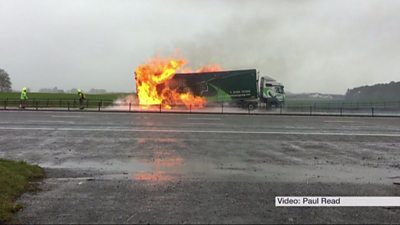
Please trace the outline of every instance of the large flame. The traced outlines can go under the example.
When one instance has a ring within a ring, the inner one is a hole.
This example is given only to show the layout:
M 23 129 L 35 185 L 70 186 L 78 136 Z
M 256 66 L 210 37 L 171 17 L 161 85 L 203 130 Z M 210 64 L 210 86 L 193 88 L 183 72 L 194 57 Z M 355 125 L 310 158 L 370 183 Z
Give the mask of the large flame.
M 146 63 L 138 66 L 135 71 L 137 92 L 139 104 L 143 106 L 156 105 L 161 105 L 165 108 L 169 109 L 174 105 L 184 105 L 188 108 L 203 108 L 207 100 L 204 98 L 199 96 L 195 96 L 189 91 L 182 93 L 170 88 L 166 83 L 168 81 L 172 79 L 176 72 L 192 72 L 192 70 L 184 67 L 186 60 L 182 59 L 163 59 L 159 57 L 152 58 Z M 195 72 L 204 72 L 217 71 L 221 70 L 219 66 L 215 64 L 216 65 L 205 66 Z

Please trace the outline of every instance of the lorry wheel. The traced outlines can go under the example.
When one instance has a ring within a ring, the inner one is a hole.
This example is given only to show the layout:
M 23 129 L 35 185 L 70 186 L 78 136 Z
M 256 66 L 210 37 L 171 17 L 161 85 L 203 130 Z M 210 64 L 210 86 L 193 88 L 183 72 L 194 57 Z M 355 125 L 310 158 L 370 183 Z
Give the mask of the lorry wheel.
M 256 108 L 254 104 L 249 104 L 248 107 L 249 110 L 254 110 Z

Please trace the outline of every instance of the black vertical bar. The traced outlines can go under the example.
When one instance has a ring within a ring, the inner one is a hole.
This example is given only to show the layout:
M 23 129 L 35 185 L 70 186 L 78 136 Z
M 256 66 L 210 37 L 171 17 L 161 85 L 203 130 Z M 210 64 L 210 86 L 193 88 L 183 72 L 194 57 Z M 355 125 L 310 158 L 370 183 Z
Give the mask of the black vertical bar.
M 312 106 L 310 106 L 310 117 L 312 114 Z
M 101 105 L 101 100 L 98 104 L 98 111 L 100 111 Z
M 129 112 L 131 112 L 131 101 L 129 104 Z
M 162 105 L 160 103 L 159 107 L 159 111 L 161 114 L 162 109 Z
M 190 103 L 190 105 L 189 109 L 191 114 L 192 111 L 192 105 Z
M 372 117 L 374 117 L 374 107 L 371 108 Z
M 222 102 L 221 107 L 221 112 L 223 115 L 224 111 L 224 106 Z
M 342 106 L 340 109 L 340 116 L 342 116 Z

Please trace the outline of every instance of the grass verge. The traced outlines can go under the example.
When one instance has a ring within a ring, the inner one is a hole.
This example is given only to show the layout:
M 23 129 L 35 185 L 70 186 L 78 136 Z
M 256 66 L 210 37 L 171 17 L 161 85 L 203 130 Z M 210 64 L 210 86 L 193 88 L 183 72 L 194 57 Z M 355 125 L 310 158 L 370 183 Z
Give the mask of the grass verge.
M 32 92 L 28 92 L 28 96 L 30 100 L 58 100 L 56 101 L 63 100 L 71 100 L 78 99 L 78 97 L 77 93 L 44 93 Z M 89 100 L 93 100 L 98 101 L 98 100 L 109 101 L 113 101 L 121 97 L 124 97 L 129 95 L 133 93 L 116 93 L 94 94 L 89 94 L 85 93 L 85 95 Z M 0 101 L 3 101 L 7 99 L 10 100 L 19 100 L 20 98 L 20 93 L 18 92 L 0 92 Z
M 13 213 L 17 212 L 22 206 L 14 201 L 24 192 L 28 191 L 33 189 L 31 184 L 28 182 L 39 179 L 44 177 L 44 170 L 38 166 L 34 165 L 30 165 L 25 162 L 21 161 L 15 161 L 0 159 L 0 223 L 8 221 L 11 219 Z

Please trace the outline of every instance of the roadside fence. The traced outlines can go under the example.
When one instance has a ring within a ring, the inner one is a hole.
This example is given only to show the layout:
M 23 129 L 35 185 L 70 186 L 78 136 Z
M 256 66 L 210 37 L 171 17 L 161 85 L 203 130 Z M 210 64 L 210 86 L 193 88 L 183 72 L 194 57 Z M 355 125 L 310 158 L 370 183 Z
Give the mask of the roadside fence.
M 336 102 L 332 103 L 322 102 L 307 104 L 298 104 L 292 103 L 284 106 L 268 108 L 264 103 L 260 104 L 254 109 L 251 107 L 243 107 L 226 103 L 208 103 L 204 108 L 199 108 L 194 105 L 165 105 L 161 104 L 151 105 L 140 105 L 134 102 L 103 100 L 95 100 L 87 99 L 81 104 L 78 99 L 61 99 L 57 100 L 51 99 L 29 99 L 24 103 L 18 99 L 0 99 L 0 110 L 23 110 L 46 111 L 77 111 L 120 112 L 136 112 L 169 113 L 192 113 L 235 114 L 239 114 L 262 115 L 266 114 L 275 115 L 301 115 L 316 116 L 320 115 L 329 116 L 357 116 L 380 117 L 400 117 L 400 102 L 377 102 L 373 103 L 351 102 Z M 25 109 L 21 108 L 25 104 Z M 82 107 L 85 109 L 80 109 Z

